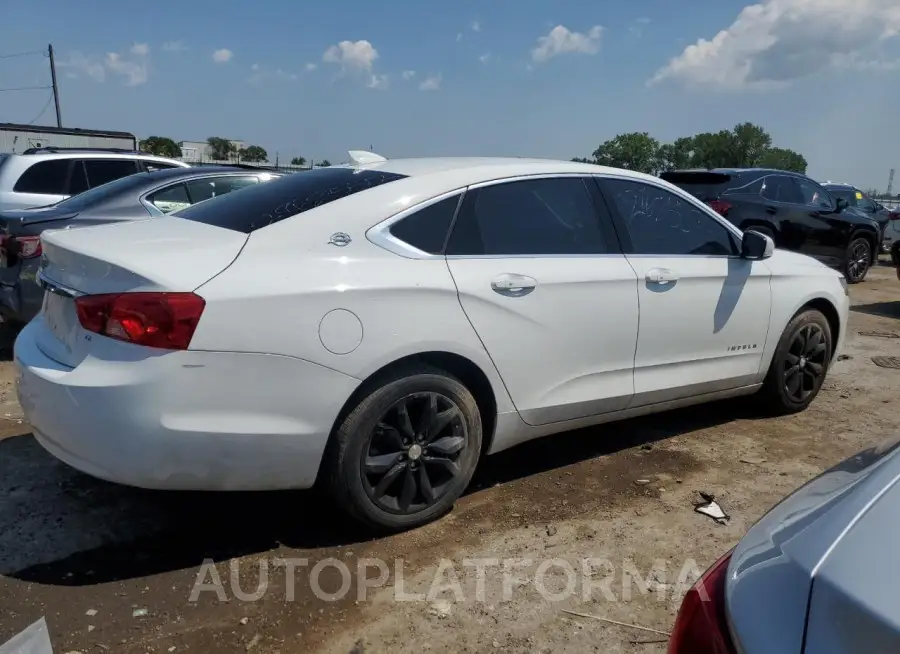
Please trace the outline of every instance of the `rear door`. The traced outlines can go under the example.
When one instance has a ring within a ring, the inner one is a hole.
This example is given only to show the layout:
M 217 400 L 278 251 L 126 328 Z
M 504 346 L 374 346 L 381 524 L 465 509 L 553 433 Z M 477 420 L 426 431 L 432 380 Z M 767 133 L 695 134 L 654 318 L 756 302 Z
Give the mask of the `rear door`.
M 849 228 L 838 212 L 833 198 L 822 186 L 806 178 L 791 177 L 799 191 L 802 204 L 799 213 L 799 220 L 806 235 L 808 246 L 804 251 L 830 266 L 840 265 L 845 258 Z
M 459 302 L 497 368 L 523 421 L 537 425 L 585 417 L 625 408 L 633 395 L 633 365 L 638 323 L 637 283 L 635 274 L 621 252 L 604 206 L 591 179 L 577 176 L 549 176 L 488 183 L 467 190 L 447 248 L 447 262 L 459 293 Z
M 654 404 L 749 385 L 757 382 L 769 324 L 770 304 L 770 273 L 764 262 L 741 259 L 738 237 L 709 211 L 657 184 L 639 180 L 606 177 L 597 179 L 613 214 L 627 259 L 637 275 L 640 321 L 634 367 L 634 406 Z

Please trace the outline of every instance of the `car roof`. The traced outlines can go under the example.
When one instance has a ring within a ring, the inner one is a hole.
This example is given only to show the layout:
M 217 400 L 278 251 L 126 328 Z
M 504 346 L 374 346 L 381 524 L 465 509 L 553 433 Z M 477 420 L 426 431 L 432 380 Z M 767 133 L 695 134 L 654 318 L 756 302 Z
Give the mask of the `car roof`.
M 659 179 L 644 173 L 584 163 L 541 158 L 495 157 L 435 157 L 433 158 L 416 158 L 394 159 L 354 166 L 342 163 L 341 167 L 389 172 L 410 177 L 420 177 L 445 174 L 455 177 L 464 177 L 469 179 L 468 184 L 521 175 L 546 174 L 611 174 L 639 179 Z
M 28 153 L 11 153 L 10 156 L 25 161 L 44 159 L 68 159 L 72 158 L 85 159 L 99 158 L 106 159 L 133 159 L 152 160 L 169 163 L 174 163 L 181 167 L 187 164 L 176 159 L 136 151 L 132 152 L 89 150 L 74 150 L 46 151 L 40 151 Z

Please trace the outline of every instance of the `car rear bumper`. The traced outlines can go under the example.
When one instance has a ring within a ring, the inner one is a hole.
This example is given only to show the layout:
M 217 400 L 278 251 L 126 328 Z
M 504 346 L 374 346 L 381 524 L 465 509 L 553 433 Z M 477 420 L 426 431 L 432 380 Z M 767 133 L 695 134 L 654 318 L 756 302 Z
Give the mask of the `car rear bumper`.
M 36 282 L 36 274 L 39 267 L 38 259 L 28 260 L 19 268 L 16 280 L 0 284 L 0 315 L 4 320 L 23 324 L 28 322 L 38 314 L 41 308 L 43 296 L 43 290 Z
M 47 357 L 38 346 L 36 336 L 47 328 L 40 317 L 27 325 L 16 341 L 17 390 L 21 406 L 37 440 L 54 456 L 87 474 L 134 487 L 181 490 L 265 490 L 310 487 L 315 481 L 323 452 L 337 414 L 360 381 L 329 369 L 295 358 L 257 354 L 214 352 L 165 352 L 116 343 L 133 351 L 131 358 L 88 357 L 74 369 L 64 366 Z

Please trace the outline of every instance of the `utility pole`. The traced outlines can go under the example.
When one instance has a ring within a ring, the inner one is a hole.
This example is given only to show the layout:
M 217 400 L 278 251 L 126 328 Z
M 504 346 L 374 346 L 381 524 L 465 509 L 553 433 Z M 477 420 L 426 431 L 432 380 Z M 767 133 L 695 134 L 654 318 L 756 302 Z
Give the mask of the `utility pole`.
M 57 127 L 62 128 L 60 107 L 58 86 L 55 65 L 54 53 L 52 44 L 49 44 L 48 49 L 52 84 L 52 88 L 55 104 Z
M 891 196 L 893 188 L 893 182 L 895 173 L 895 169 L 892 168 L 890 171 L 888 184 L 886 194 L 889 198 Z

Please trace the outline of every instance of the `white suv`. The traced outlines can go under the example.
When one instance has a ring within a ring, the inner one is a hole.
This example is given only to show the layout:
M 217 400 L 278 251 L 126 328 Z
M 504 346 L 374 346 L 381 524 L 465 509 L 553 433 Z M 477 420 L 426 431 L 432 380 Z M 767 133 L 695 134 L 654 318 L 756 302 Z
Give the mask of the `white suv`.
M 21 209 L 50 205 L 94 187 L 134 173 L 177 167 L 189 167 L 184 163 L 176 160 L 138 152 L 114 149 L 73 149 L 48 147 L 25 150 L 22 154 L 0 154 L 0 210 Z

